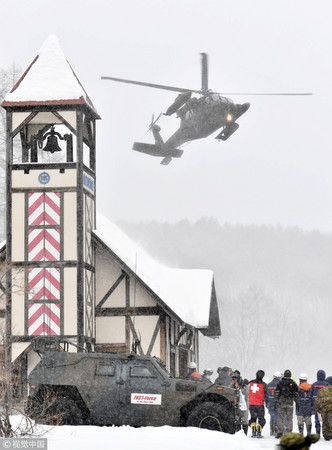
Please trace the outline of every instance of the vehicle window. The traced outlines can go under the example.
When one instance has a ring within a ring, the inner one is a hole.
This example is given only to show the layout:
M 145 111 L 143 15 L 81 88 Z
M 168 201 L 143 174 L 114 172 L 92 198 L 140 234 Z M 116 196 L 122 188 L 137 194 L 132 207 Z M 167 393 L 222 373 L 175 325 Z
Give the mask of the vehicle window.
M 154 377 L 154 376 L 150 371 L 148 367 L 144 366 L 132 366 L 130 369 L 130 376 L 135 377 Z
M 96 370 L 96 374 L 99 375 L 114 376 L 115 372 L 115 367 L 113 363 L 107 362 L 102 362 L 98 364 Z

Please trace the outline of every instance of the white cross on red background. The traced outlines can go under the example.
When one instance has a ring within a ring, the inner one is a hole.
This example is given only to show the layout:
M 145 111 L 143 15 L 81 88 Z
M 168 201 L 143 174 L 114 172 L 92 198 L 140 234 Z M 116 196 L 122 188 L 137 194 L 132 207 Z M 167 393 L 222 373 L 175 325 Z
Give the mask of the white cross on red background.
M 253 393 L 255 393 L 260 390 L 260 388 L 256 383 L 252 385 L 251 385 L 250 389 L 251 389 Z

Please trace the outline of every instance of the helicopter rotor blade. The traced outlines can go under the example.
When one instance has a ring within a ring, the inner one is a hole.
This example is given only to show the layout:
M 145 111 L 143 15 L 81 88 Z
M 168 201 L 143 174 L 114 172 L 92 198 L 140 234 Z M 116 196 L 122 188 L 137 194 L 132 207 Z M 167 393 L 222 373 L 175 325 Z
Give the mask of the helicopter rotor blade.
M 110 77 L 106 76 L 102 76 L 101 79 L 106 80 L 110 80 L 125 83 L 132 84 L 149 87 L 166 90 L 177 92 L 182 92 L 180 93 L 187 92 L 199 93 L 202 91 L 176 87 L 171 86 L 155 84 L 146 82 L 142 82 L 133 80 L 129 80 L 125 79 Z
M 201 89 L 203 93 L 209 92 L 208 91 L 208 57 L 207 53 L 201 53 L 201 65 L 202 63 L 201 71 L 202 69 L 201 76 Z
M 226 95 L 235 95 L 254 96 L 304 96 L 313 95 L 313 93 L 240 93 L 236 92 L 238 93 L 219 93 L 217 94 Z

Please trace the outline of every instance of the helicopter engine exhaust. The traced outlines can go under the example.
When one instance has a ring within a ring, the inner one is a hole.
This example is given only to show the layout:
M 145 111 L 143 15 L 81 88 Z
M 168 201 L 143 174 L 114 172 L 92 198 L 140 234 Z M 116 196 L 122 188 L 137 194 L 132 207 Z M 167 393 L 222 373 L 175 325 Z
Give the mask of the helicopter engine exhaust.
M 165 115 L 169 116 L 173 114 L 178 111 L 180 107 L 184 105 L 190 98 L 192 94 L 189 90 L 188 92 L 185 92 L 178 95 L 173 103 L 167 110 L 165 114 Z

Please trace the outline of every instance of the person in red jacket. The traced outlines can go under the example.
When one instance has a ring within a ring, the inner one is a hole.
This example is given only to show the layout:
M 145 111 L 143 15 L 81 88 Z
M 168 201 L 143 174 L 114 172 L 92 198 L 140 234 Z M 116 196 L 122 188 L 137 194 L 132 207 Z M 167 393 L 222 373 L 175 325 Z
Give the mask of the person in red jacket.
M 249 425 L 252 430 L 252 437 L 262 438 L 262 430 L 266 422 L 265 417 L 265 411 L 264 404 L 268 407 L 268 397 L 267 386 L 263 379 L 266 373 L 262 370 L 258 370 L 256 374 L 256 378 L 250 381 L 249 386 L 249 411 L 251 416 L 249 421 Z

